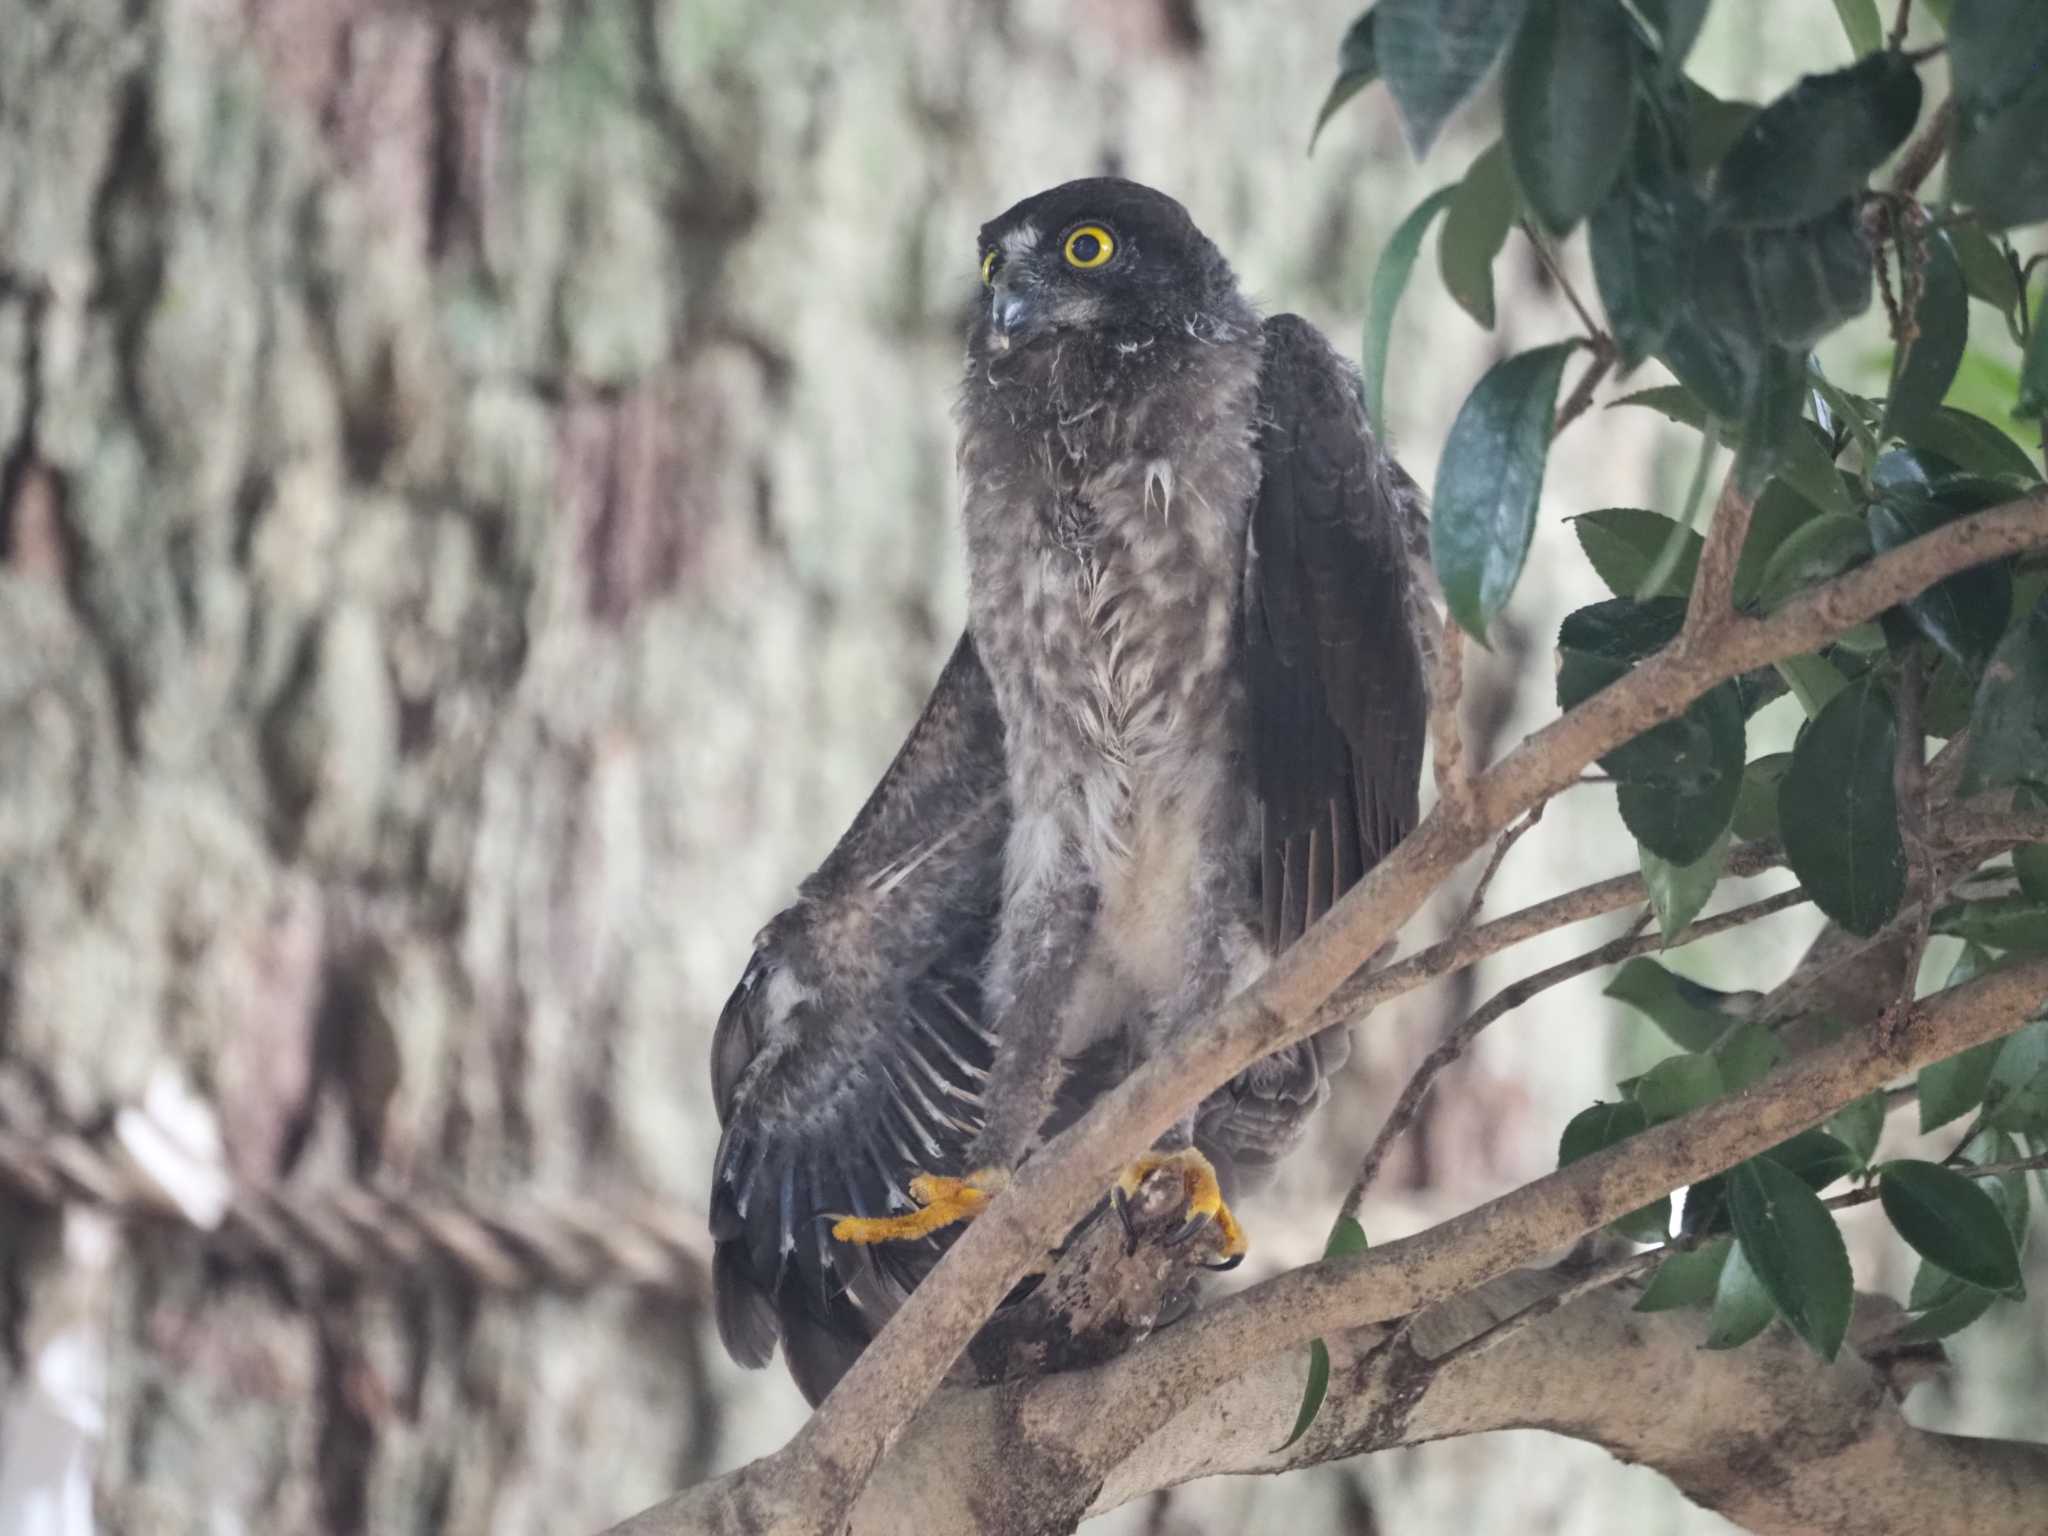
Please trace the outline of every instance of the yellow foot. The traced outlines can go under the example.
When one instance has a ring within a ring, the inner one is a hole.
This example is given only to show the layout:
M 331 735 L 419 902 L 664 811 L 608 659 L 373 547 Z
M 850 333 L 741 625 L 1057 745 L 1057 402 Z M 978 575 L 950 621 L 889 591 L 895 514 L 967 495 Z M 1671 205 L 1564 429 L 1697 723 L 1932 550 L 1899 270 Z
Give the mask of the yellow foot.
M 1146 1152 L 1127 1166 L 1119 1178 L 1112 1199 L 1134 1245 L 1136 1238 L 1125 1206 L 1147 1177 L 1161 1169 L 1170 1169 L 1181 1176 L 1188 1217 L 1184 1225 L 1164 1240 L 1172 1247 L 1188 1242 L 1212 1222 L 1221 1241 L 1221 1261 L 1211 1267 L 1225 1270 L 1236 1267 L 1249 1249 L 1245 1233 L 1225 1202 L 1215 1170 L 1206 1157 L 1193 1147 L 1170 1153 Z
M 897 1216 L 882 1218 L 841 1217 L 832 1228 L 832 1236 L 839 1241 L 862 1245 L 921 1238 L 957 1223 L 972 1220 L 1008 1182 L 1008 1174 L 999 1168 L 983 1168 L 960 1178 L 922 1173 L 910 1179 L 909 1192 L 920 1208 Z

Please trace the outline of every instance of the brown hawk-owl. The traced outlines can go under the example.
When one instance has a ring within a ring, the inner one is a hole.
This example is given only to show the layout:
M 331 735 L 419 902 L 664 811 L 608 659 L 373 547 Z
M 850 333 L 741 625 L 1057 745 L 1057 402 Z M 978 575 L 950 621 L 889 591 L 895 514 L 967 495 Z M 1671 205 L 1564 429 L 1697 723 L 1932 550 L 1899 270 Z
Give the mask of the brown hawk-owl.
M 744 1364 L 764 1364 L 778 1339 L 805 1395 L 818 1400 L 938 1256 L 945 1227 L 978 1210 L 1012 1167 L 1164 1040 L 1245 984 L 1407 834 L 1415 819 L 1426 701 L 1408 566 L 1419 496 L 1367 429 L 1355 374 L 1304 320 L 1256 314 L 1223 257 L 1172 198 L 1125 180 L 1069 182 L 1019 203 L 980 231 L 981 303 L 968 335 L 958 454 L 970 586 L 968 628 L 901 752 L 837 848 L 763 933 L 714 1036 L 712 1082 L 722 1125 L 711 1204 L 718 1320 L 727 1349 Z M 1290 1148 L 1349 1047 L 1341 1031 L 1276 1053 L 1209 1098 L 1161 1144 L 1187 1172 L 1193 1228 L 1214 1220 L 1227 1258 L 1244 1247 L 1222 1193 Z

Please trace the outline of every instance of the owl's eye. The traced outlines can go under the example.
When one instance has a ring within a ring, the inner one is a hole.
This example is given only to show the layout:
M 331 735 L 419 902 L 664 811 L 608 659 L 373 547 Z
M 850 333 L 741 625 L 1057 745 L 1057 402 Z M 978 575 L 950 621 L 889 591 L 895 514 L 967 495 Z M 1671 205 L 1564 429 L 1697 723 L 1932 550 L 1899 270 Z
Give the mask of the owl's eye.
M 998 263 L 999 255 L 998 251 L 993 247 L 983 254 L 980 268 L 981 278 L 985 286 L 991 286 L 995 270 Z
M 1067 236 L 1064 246 L 1065 259 L 1073 267 L 1085 270 L 1099 268 L 1110 260 L 1115 250 L 1115 242 L 1109 231 L 1099 224 L 1088 224 L 1076 228 Z

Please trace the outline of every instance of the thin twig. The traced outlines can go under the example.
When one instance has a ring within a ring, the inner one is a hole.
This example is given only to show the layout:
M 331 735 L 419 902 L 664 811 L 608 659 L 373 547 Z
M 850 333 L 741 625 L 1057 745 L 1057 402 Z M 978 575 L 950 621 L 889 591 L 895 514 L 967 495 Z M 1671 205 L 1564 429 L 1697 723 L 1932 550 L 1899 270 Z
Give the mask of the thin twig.
M 1584 974 L 1665 945 L 1661 935 L 1642 936 L 1652 914 L 1647 906 L 1621 935 L 1589 951 L 1536 972 L 1502 989 L 1447 1034 L 1412 1073 L 1365 1156 L 1358 1176 L 1340 1209 L 1343 1216 L 1354 1217 L 1394 1142 L 1409 1128 L 1438 1076 L 1461 1056 L 1487 1028 L 1546 990 Z M 1694 942 L 1779 912 L 1809 899 L 1802 888 L 1795 888 L 1693 923 L 1671 942 L 1676 945 Z
M 1558 413 L 1553 426 L 1553 438 L 1561 433 L 1575 420 L 1590 408 L 1598 387 L 1615 365 L 1619 351 L 1605 332 L 1597 332 L 1591 339 L 1593 357 Z
M 1617 1255 L 1568 1280 L 1549 1293 L 1440 1354 L 1426 1358 L 1431 1376 L 1453 1363 L 1486 1352 L 1532 1324 L 1591 1293 L 1624 1280 L 1652 1267 L 1684 1244 L 1668 1244 L 1646 1250 Z
M 1907 34 L 1913 0 L 1899 0 L 1893 24 L 1887 39 L 1887 48 L 1896 51 L 1902 47 Z
M 1891 183 L 1891 192 L 1909 196 L 1915 193 L 1948 148 L 1956 117 L 1956 104 L 1952 95 L 1938 106 L 1920 135 L 1912 141 L 1902 155 Z
M 1973 1179 L 1996 1177 L 2048 1170 L 2048 1152 L 1997 1164 L 1968 1164 L 1952 1165 L 1954 1171 Z M 1880 1199 L 1880 1187 L 1874 1183 L 1826 1199 L 1822 1202 L 1831 1210 L 1848 1209 Z
M 1546 802 L 1533 808 L 1523 819 L 1511 826 L 1496 840 L 1488 860 L 1473 888 L 1461 916 L 1451 931 L 1458 934 L 1470 928 L 1488 893 L 1490 887 L 1510 850 L 1541 818 L 1547 806 Z
M 1563 271 L 1547 241 L 1536 229 L 1525 221 L 1522 226 L 1524 233 L 1536 251 L 1540 263 L 1565 296 L 1595 350 L 1600 350 L 1602 341 L 1611 349 L 1612 340 L 1594 318 Z

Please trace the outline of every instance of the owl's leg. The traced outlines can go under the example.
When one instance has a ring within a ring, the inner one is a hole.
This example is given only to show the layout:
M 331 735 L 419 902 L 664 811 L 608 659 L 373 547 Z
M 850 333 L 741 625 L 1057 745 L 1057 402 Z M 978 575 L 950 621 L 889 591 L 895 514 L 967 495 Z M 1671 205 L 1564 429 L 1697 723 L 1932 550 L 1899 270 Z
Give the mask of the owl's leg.
M 1136 1233 L 1126 1207 L 1144 1180 L 1159 1169 L 1170 1169 L 1180 1176 L 1188 1216 L 1183 1226 L 1164 1240 L 1168 1246 L 1182 1246 L 1192 1241 L 1213 1224 L 1219 1244 L 1219 1260 L 1206 1266 L 1218 1270 L 1234 1269 L 1241 1262 L 1249 1247 L 1245 1232 L 1226 1203 L 1217 1172 L 1206 1156 L 1191 1145 L 1179 1149 L 1144 1153 L 1125 1168 L 1112 1191 L 1112 1203 L 1124 1228 L 1129 1249 L 1135 1249 Z
M 881 1218 L 841 1217 L 831 1229 L 834 1239 L 857 1245 L 918 1239 L 979 1215 L 989 1202 L 1008 1182 L 1008 1172 L 999 1168 L 981 1168 L 960 1178 L 922 1173 L 911 1178 L 908 1191 L 917 1204 L 916 1210 L 893 1217 Z

